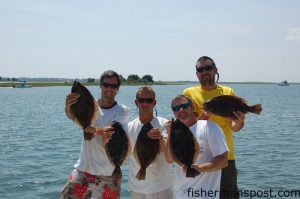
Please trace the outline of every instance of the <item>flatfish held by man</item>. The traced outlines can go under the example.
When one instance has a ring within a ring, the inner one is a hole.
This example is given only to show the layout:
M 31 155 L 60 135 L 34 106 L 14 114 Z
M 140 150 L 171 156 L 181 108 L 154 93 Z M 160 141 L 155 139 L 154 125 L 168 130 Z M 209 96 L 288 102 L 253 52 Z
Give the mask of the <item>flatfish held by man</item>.
M 142 127 L 138 135 L 137 140 L 135 144 L 134 151 L 134 156 L 139 163 L 141 167 L 139 171 L 136 176 L 136 178 L 140 180 L 144 180 L 146 176 L 146 170 L 149 165 L 153 162 L 159 153 L 160 151 L 160 144 L 158 139 L 154 139 L 150 138 L 147 134 L 153 127 L 150 122 L 146 122 Z
M 191 166 L 195 161 L 196 160 L 198 155 L 199 155 L 200 147 L 196 139 L 193 134 L 187 126 L 179 120 L 177 118 L 175 121 L 171 121 L 170 136 L 168 137 L 170 145 L 170 151 L 174 161 L 183 166 L 186 167 L 186 177 L 195 177 L 200 174 L 199 173 L 199 172 L 191 167 Z
M 71 93 L 77 93 L 81 96 L 78 99 L 77 103 L 71 105 L 69 114 L 72 119 L 83 129 L 87 128 L 90 125 L 94 124 L 96 120 L 99 113 L 99 110 L 98 105 L 96 101 L 93 97 L 89 90 L 83 85 L 77 81 L 74 81 L 71 91 Z M 84 130 L 84 139 L 86 140 L 90 140 L 95 136 L 92 134 L 87 134 Z
M 215 114 L 216 115 L 229 118 L 236 119 L 235 114 L 234 116 L 233 112 L 238 111 L 245 113 L 245 114 L 250 112 L 256 114 L 260 114 L 262 110 L 262 108 L 261 104 L 257 104 L 252 106 L 249 106 L 246 101 L 246 100 L 236 96 L 225 95 L 221 95 L 211 99 L 203 104 L 203 108 L 206 112 Z
M 112 174 L 112 177 L 116 179 L 121 179 L 122 177 L 121 166 L 129 156 L 131 149 L 130 141 L 127 134 L 120 123 L 118 122 L 113 122 L 112 127 L 114 128 L 114 132 L 110 140 L 105 146 L 105 150 L 108 157 L 111 162 L 115 167 L 115 168 Z

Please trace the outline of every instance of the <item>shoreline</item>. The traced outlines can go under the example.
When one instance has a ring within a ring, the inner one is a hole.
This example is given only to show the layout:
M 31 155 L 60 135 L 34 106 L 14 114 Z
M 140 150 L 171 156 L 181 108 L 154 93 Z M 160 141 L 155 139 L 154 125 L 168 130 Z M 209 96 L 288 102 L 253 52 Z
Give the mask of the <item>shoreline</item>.
M 36 87 L 44 87 L 61 86 L 72 86 L 73 84 L 73 82 L 26 82 L 25 86 Z M 173 82 L 175 83 L 165 82 L 155 82 L 153 83 L 122 83 L 121 86 L 131 86 L 148 85 L 150 86 L 155 85 L 182 85 L 187 83 Z M 18 86 L 22 84 L 19 82 L 0 82 L 0 87 L 9 87 L 13 88 L 14 85 Z M 99 86 L 99 82 L 83 82 L 81 83 L 85 86 Z
M 193 81 L 169 81 L 163 82 L 165 81 L 160 81 L 158 82 L 148 83 L 134 82 L 128 83 L 124 82 L 123 81 L 121 86 L 139 86 L 146 85 L 150 86 L 157 85 L 181 85 L 192 84 L 196 84 L 199 82 Z M 62 86 L 72 86 L 74 82 L 27 82 L 26 85 L 33 87 L 43 87 Z M 278 85 L 278 83 L 272 82 L 217 82 L 220 84 L 271 84 Z M 20 85 L 20 82 L 0 82 L 0 87 L 9 87 L 13 88 L 14 85 Z M 99 82 L 83 82 L 82 84 L 86 86 L 99 86 Z M 300 85 L 300 83 L 288 83 L 291 85 Z

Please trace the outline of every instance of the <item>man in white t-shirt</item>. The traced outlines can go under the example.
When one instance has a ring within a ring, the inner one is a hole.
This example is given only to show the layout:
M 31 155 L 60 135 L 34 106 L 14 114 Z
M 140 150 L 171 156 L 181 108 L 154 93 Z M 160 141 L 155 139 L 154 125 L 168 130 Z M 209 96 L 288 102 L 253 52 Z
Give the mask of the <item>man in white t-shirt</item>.
M 126 131 L 127 129 L 127 124 L 129 116 L 129 108 L 115 101 L 115 97 L 118 93 L 121 82 L 120 77 L 116 72 L 110 70 L 103 73 L 100 78 L 100 83 L 101 95 L 97 102 L 98 102 L 100 115 L 95 122 L 95 126 L 88 126 L 85 130 L 86 133 L 91 133 L 95 135 L 91 140 L 84 140 L 82 135 L 82 140 L 80 156 L 77 162 L 74 166 L 74 169 L 69 177 L 67 182 L 62 190 L 60 198 L 91 198 L 91 194 L 95 198 L 107 198 L 111 199 L 120 198 L 120 181 L 111 177 L 114 167 L 109 160 L 105 151 L 104 146 L 110 139 L 114 130 L 111 126 L 112 122 L 115 121 L 120 122 Z M 69 118 L 73 119 L 69 111 L 72 104 L 76 103 L 80 95 L 72 93 L 67 95 L 66 104 L 66 113 Z
M 186 178 L 186 168 L 184 168 L 178 164 L 175 165 L 173 185 L 174 197 L 177 199 L 203 198 L 210 199 L 218 199 L 219 195 L 221 174 L 221 169 L 227 166 L 228 149 L 225 138 L 219 127 L 213 122 L 205 120 L 197 120 L 195 113 L 193 111 L 193 105 L 191 100 L 187 97 L 183 95 L 177 95 L 172 101 L 172 108 L 174 116 L 190 128 L 191 131 L 200 145 L 200 152 L 195 162 L 192 167 L 201 173 L 194 178 L 190 177 Z M 171 154 L 168 146 L 168 153 L 167 154 L 169 160 L 171 156 Z M 167 132 L 171 134 L 169 126 Z M 166 144 L 169 146 L 169 139 Z
M 148 132 L 148 136 L 153 139 L 159 139 L 160 143 L 160 152 L 156 160 L 149 165 L 146 170 L 146 176 L 144 180 L 139 180 L 135 177 L 141 167 L 140 165 L 132 153 L 130 157 L 129 164 L 129 172 L 128 177 L 129 183 L 129 187 L 131 194 L 131 199 L 169 199 L 173 198 L 171 189 L 172 185 L 172 166 L 167 162 L 165 154 L 166 148 L 166 138 L 167 134 L 164 125 L 168 120 L 164 118 L 153 115 L 153 110 L 156 104 L 155 95 L 154 90 L 150 87 L 142 87 L 137 90 L 135 103 L 138 109 L 139 116 L 128 124 L 129 135 L 133 151 L 139 133 L 143 125 L 148 122 L 152 123 L 153 128 Z

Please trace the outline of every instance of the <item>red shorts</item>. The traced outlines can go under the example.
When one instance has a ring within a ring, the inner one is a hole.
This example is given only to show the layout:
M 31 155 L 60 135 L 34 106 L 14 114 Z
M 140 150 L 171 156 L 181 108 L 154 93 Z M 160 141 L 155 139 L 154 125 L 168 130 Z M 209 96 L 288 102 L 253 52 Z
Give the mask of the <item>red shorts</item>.
M 60 198 L 63 199 L 69 198 L 74 199 L 91 198 L 92 194 L 95 199 L 120 199 L 120 180 L 113 179 L 111 176 L 100 176 L 92 175 L 88 173 L 79 171 L 76 169 L 74 169 L 69 177 L 67 182 L 64 186 L 61 192 Z

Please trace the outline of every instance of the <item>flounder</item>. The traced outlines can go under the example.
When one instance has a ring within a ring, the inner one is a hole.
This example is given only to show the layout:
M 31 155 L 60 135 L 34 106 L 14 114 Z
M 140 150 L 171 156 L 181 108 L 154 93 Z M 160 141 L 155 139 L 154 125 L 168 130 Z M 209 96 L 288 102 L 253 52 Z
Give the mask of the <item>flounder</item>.
M 72 116 L 75 122 L 83 129 L 87 128 L 90 124 L 94 124 L 98 116 L 99 112 L 98 104 L 91 94 L 87 88 L 78 82 L 74 81 L 71 91 L 73 93 L 77 93 L 81 96 L 78 99 L 77 103 L 71 105 L 70 109 L 70 113 Z M 88 134 L 84 131 L 84 139 L 86 140 L 90 140 L 95 136 L 92 134 Z
M 235 111 L 240 111 L 246 114 L 246 113 L 250 112 L 256 114 L 260 114 L 262 110 L 262 108 L 261 104 L 257 104 L 252 106 L 247 105 L 247 104 L 246 100 L 236 96 L 225 95 L 221 95 L 211 99 L 203 104 L 203 109 L 206 111 L 222 117 L 226 117 L 234 119 L 236 119 L 235 115 L 232 113 Z
M 135 144 L 134 151 L 134 156 L 137 161 L 140 165 L 141 167 L 137 174 L 136 173 L 136 178 L 139 180 L 144 180 L 146 176 L 146 170 L 149 165 L 155 160 L 160 151 L 160 144 L 158 139 L 152 139 L 146 134 L 154 127 L 150 124 L 152 123 L 146 122 L 142 127 L 138 135 L 137 140 Z
M 121 166 L 129 156 L 131 149 L 130 141 L 127 134 L 120 123 L 118 122 L 113 122 L 112 127 L 114 128 L 114 132 L 110 140 L 105 146 L 105 150 L 108 157 L 111 162 L 115 167 L 115 168 L 112 174 L 112 177 L 116 179 L 121 179 L 122 177 Z
M 186 166 L 187 170 L 186 171 L 186 177 L 195 177 L 200 174 L 199 173 L 199 172 L 191 167 L 191 166 L 196 160 L 199 153 L 200 148 L 198 143 L 193 134 L 187 126 L 179 120 L 178 119 L 171 121 L 171 130 L 169 138 L 168 137 L 169 141 L 170 145 L 169 144 L 171 154 L 175 162 L 182 166 Z

